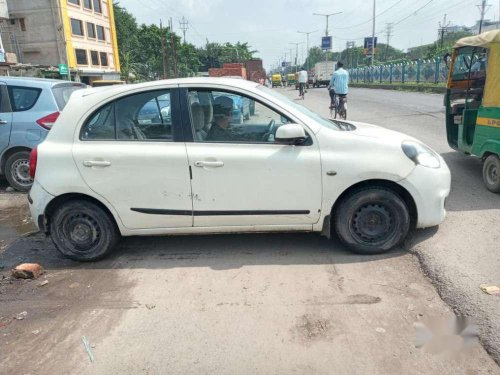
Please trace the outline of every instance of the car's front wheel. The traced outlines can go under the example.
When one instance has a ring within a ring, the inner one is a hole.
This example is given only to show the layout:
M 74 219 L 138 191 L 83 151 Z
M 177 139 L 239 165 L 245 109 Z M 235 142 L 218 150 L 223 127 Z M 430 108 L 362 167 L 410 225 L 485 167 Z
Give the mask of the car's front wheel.
M 109 253 L 119 241 L 120 236 L 113 220 L 103 209 L 94 203 L 83 200 L 75 200 L 64 203 L 57 208 L 50 219 L 50 229 L 51 237 L 57 249 L 65 256 L 74 260 L 81 261 L 93 261 L 101 259 Z
M 483 167 L 483 180 L 488 190 L 495 193 L 500 193 L 500 158 L 496 155 L 492 154 L 487 157 L 484 162 Z
M 334 212 L 334 228 L 341 242 L 354 252 L 364 254 L 376 254 L 383 253 L 400 244 L 406 237 L 410 228 L 410 214 L 407 206 L 402 198 L 390 189 L 379 187 L 367 187 L 355 191 L 344 198 Z
M 19 191 L 27 191 L 31 188 L 33 181 L 30 175 L 29 170 L 29 166 L 30 152 L 26 151 L 20 151 L 14 153 L 6 160 L 5 169 L 5 176 L 10 186 L 15 189 Z

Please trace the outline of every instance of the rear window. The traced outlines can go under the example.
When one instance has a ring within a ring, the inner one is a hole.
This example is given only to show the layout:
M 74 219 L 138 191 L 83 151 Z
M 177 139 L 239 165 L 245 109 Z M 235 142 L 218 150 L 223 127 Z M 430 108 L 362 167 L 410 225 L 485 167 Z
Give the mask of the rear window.
M 36 103 L 39 97 L 42 90 L 38 88 L 29 87 L 13 86 L 8 86 L 8 91 L 11 103 L 12 109 L 15 112 L 25 111 L 31 109 Z
M 85 85 L 75 84 L 71 84 L 69 85 L 57 86 L 52 88 L 52 91 L 57 104 L 58 108 L 62 111 L 67 103 L 72 93 L 77 90 L 85 88 Z

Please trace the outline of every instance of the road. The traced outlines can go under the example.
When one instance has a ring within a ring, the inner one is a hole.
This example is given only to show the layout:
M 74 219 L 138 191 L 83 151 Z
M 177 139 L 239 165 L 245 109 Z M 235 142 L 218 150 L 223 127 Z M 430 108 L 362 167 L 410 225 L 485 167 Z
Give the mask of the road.
M 500 298 L 494 298 L 481 292 L 479 286 L 483 284 L 496 285 L 500 284 L 500 231 L 497 226 L 500 219 L 500 196 L 487 191 L 482 182 L 482 164 L 479 159 L 466 156 L 451 149 L 446 142 L 445 118 L 442 95 L 367 89 L 352 89 L 349 97 L 348 116 L 351 120 L 372 123 L 416 137 L 429 145 L 443 156 L 452 173 L 452 190 L 446 205 L 448 216 L 437 232 L 429 237 L 429 231 L 419 231 L 416 235 L 414 246 L 407 246 L 421 259 L 424 270 L 434 282 L 444 300 L 457 311 L 464 315 L 472 317 L 481 327 L 483 343 L 500 363 Z M 324 88 L 309 90 L 306 105 L 315 111 L 326 116 L 329 114 L 327 93 Z M 289 96 L 293 97 L 297 94 L 292 91 L 285 91 Z
M 439 355 L 415 347 L 414 322 L 449 321 L 454 315 L 431 282 L 421 271 L 418 256 L 433 279 L 439 282 L 438 291 L 453 307 L 469 313 L 480 323 L 489 322 L 499 310 L 498 301 L 480 292 L 478 284 L 498 281 L 498 256 L 494 255 L 495 232 L 489 229 L 499 214 L 499 198 L 485 192 L 480 179 L 480 164 L 450 151 L 443 140 L 442 110 L 439 96 L 353 89 L 349 104 L 349 118 L 373 122 L 417 136 L 444 154 L 453 172 L 453 191 L 448 203 L 449 219 L 438 229 L 418 231 L 408 246 L 412 250 L 399 249 L 379 256 L 361 256 L 349 253 L 337 242 L 312 234 L 266 234 L 133 238 L 125 239 L 110 257 L 98 263 L 80 264 L 62 258 L 44 236 L 36 234 L 21 238 L 8 246 L 0 257 L 0 271 L 4 276 L 16 264 L 23 261 L 40 262 L 48 272 L 37 281 L 0 280 L 0 374 L 77 374 L 244 373 L 391 374 L 500 374 L 500 369 L 480 345 Z M 304 104 L 319 112 L 327 111 L 326 89 L 308 91 Z M 25 310 L 27 315 L 22 320 L 10 319 Z M 82 336 L 90 342 L 88 353 L 84 348 Z M 292 97 L 297 92 L 278 89 Z M 485 330 L 484 339 L 487 344 L 490 336 Z M 44 279 L 48 284 L 39 286 Z

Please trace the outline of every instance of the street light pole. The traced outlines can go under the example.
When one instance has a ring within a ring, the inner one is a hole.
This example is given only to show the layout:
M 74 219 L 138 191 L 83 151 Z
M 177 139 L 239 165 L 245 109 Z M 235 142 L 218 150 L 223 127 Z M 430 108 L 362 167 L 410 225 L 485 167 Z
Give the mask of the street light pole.
M 309 70 L 309 35 L 318 31 L 319 30 L 316 30 L 307 32 L 301 31 L 297 31 L 298 33 L 305 34 L 306 36 L 306 44 L 307 42 L 306 48 L 306 52 L 307 70 Z
M 326 17 L 326 25 L 325 36 L 329 37 L 329 27 L 328 25 L 329 17 L 335 15 L 341 14 L 343 12 L 337 12 L 328 14 L 313 13 L 313 15 L 322 16 Z M 328 56 L 326 50 L 325 52 L 325 62 L 329 61 L 328 60 Z
M 296 46 L 295 64 L 295 69 L 297 73 L 297 68 L 298 52 L 298 46 L 301 44 L 303 44 L 303 42 L 298 42 L 300 43 L 289 43 Z

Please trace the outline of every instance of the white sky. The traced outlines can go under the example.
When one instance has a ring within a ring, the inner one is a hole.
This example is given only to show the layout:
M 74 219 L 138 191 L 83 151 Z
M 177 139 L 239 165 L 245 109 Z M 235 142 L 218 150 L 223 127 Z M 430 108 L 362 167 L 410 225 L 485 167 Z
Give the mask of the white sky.
M 320 38 L 325 32 L 326 24 L 325 17 L 315 16 L 311 13 L 332 13 L 341 11 L 341 14 L 330 17 L 329 30 L 333 38 L 334 52 L 344 49 L 347 40 L 355 40 L 357 46 L 362 45 L 364 36 L 371 36 L 373 0 L 348 0 L 344 1 L 320 0 L 119 0 L 119 3 L 133 14 L 139 23 L 159 23 L 161 18 L 166 25 L 168 19 L 172 16 L 175 31 L 182 36 L 179 23 L 183 15 L 190 22 L 186 37 L 187 41 L 198 46 L 205 45 L 207 38 L 211 42 L 249 42 L 252 49 L 260 51 L 256 55 L 264 60 L 265 67 L 276 66 L 286 55 L 289 61 L 290 47 L 294 56 L 296 47 L 290 43 L 304 42 L 299 48 L 299 63 L 306 50 L 306 36 L 296 31 L 319 31 L 310 35 L 310 47 L 320 44 Z M 463 25 L 472 26 L 479 17 L 478 0 L 376 0 L 376 29 L 380 42 L 386 42 L 385 29 L 387 21 L 395 23 L 390 44 L 401 49 L 431 42 L 436 39 L 439 24 L 445 14 L 452 25 Z M 486 14 L 485 19 L 498 20 L 499 0 L 488 0 L 491 5 Z

